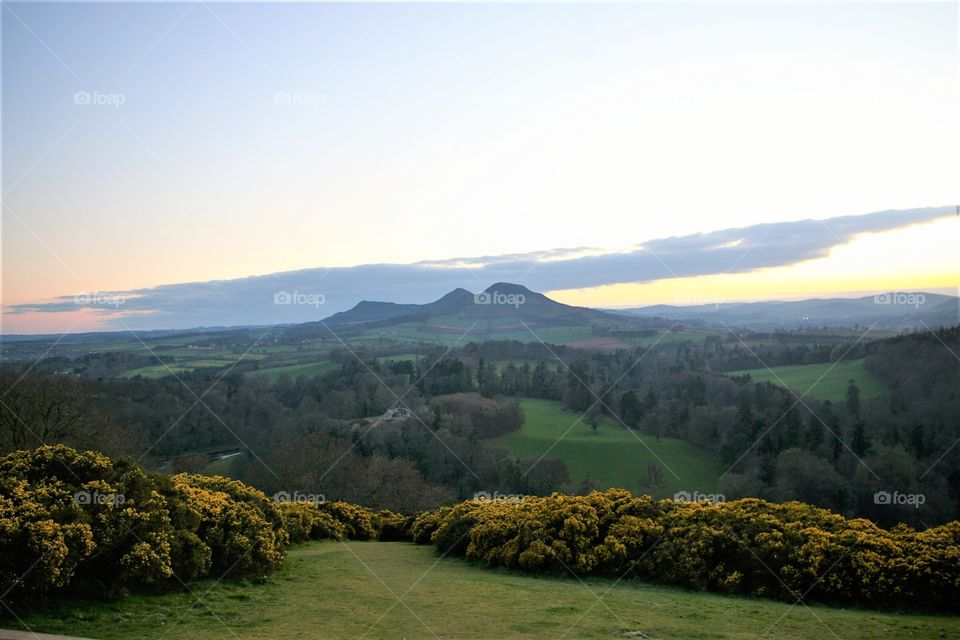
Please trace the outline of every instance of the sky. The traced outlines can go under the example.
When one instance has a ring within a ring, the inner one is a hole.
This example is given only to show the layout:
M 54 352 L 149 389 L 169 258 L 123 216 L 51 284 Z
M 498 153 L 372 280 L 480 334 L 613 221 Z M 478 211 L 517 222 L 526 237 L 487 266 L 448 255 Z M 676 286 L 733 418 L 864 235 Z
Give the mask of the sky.
M 324 294 L 323 316 L 366 297 L 423 303 L 458 285 L 477 292 L 506 273 L 569 304 L 608 306 L 866 293 L 887 289 L 957 289 L 960 273 L 955 253 L 960 222 L 948 212 L 960 199 L 960 61 L 957 4 L 526 4 L 7 3 L 3 10 L 2 268 L 3 333 L 79 331 L 120 327 L 163 328 L 259 321 L 271 314 L 246 311 L 286 285 Z M 656 258 L 668 248 L 684 269 Z M 943 206 L 920 222 L 910 213 Z M 730 247 L 697 244 L 724 236 Z M 870 215 L 889 210 L 906 212 L 880 220 Z M 810 246 L 790 241 L 800 233 Z

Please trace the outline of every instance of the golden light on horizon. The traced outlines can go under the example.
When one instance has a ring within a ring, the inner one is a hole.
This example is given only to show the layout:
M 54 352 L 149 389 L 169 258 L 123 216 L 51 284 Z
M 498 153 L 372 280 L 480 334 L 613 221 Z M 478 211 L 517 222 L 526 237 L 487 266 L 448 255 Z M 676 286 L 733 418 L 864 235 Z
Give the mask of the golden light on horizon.
M 960 280 L 960 261 L 956 257 L 957 242 L 960 237 L 960 218 L 945 218 L 934 222 L 881 233 L 862 234 L 846 245 L 834 247 L 828 256 L 795 264 L 740 273 L 726 273 L 667 279 L 641 283 L 624 283 L 579 289 L 556 290 L 547 292 L 548 297 L 567 304 L 600 307 L 626 307 L 658 304 L 689 305 L 758 300 L 783 300 L 831 295 L 864 295 L 893 290 L 919 290 L 948 292 L 956 295 Z M 746 244 L 743 251 L 751 250 Z

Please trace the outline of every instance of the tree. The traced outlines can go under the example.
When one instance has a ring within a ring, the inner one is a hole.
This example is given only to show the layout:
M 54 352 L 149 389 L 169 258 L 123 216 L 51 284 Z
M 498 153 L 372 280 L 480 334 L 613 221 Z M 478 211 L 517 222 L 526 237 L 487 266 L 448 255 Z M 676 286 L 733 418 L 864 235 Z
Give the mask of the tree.
M 869 445 L 865 432 L 865 424 L 862 420 L 858 420 L 854 425 L 851 439 L 850 448 L 858 458 L 862 458 L 866 452 Z
M 640 489 L 652 496 L 656 496 L 661 488 L 663 483 L 663 473 L 660 465 L 652 460 L 647 463 L 646 474 L 640 479 Z
M 586 363 L 575 362 L 569 367 L 563 399 L 563 403 L 569 410 L 580 412 L 586 411 L 595 401 L 589 385 L 592 381 Z
M 776 478 L 774 488 L 774 497 L 779 501 L 801 501 L 837 511 L 843 510 L 847 506 L 849 489 L 846 481 L 829 462 L 821 459 L 812 453 L 795 448 L 790 448 L 780 453 L 776 460 Z
M 804 443 L 807 449 L 812 452 L 816 452 L 822 444 L 824 439 L 824 430 L 823 425 L 820 420 L 816 415 L 811 415 L 809 419 L 804 439 Z
M 598 402 L 590 408 L 586 414 L 585 420 L 592 430 L 594 434 L 596 434 L 601 421 L 601 415 Z
M 638 426 L 641 415 L 641 408 L 640 403 L 636 395 L 633 391 L 627 391 L 621 396 L 620 403 L 620 418 L 627 427 L 634 429 Z
M 922 459 L 926 454 L 924 427 L 921 422 L 917 422 L 910 431 L 910 445 L 913 455 L 918 459 Z
M 0 388 L 4 393 L 0 407 L 0 452 L 34 448 L 46 444 L 66 444 L 85 449 L 94 449 L 109 453 L 127 453 L 135 450 L 135 438 L 123 428 L 96 402 L 84 383 L 71 376 L 61 374 L 45 375 L 8 367 L 0 372 Z
M 859 419 L 861 406 L 860 397 L 860 391 L 853 379 L 850 379 L 846 393 L 846 403 L 847 409 L 851 416 Z
M 658 403 L 658 399 L 657 394 L 652 390 L 654 389 L 649 389 L 644 399 L 642 409 L 642 413 L 646 414 L 651 412 L 656 409 Z

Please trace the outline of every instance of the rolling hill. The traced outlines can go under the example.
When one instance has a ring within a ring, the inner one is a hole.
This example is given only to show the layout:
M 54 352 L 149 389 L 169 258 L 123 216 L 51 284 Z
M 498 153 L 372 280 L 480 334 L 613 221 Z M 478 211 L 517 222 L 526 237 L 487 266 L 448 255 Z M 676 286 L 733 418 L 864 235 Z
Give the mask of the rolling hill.
M 644 317 L 657 317 L 758 330 L 858 326 L 897 330 L 948 326 L 960 323 L 960 299 L 956 296 L 928 293 L 888 292 L 859 298 L 830 298 L 795 301 L 768 301 L 706 304 L 686 306 L 660 305 L 620 310 L 620 313 Z
M 423 305 L 372 301 L 362 301 L 349 310 L 335 314 L 318 323 L 308 323 L 316 329 L 337 332 L 350 331 L 352 335 L 365 332 L 375 335 L 443 342 L 466 338 L 473 339 L 511 339 L 530 341 L 539 338 L 547 342 L 564 343 L 590 339 L 599 333 L 664 328 L 670 325 L 659 318 L 641 318 L 599 310 L 562 304 L 518 284 L 499 282 L 476 294 L 459 287 L 435 301 Z M 307 325 L 298 325 L 298 331 L 303 331 Z

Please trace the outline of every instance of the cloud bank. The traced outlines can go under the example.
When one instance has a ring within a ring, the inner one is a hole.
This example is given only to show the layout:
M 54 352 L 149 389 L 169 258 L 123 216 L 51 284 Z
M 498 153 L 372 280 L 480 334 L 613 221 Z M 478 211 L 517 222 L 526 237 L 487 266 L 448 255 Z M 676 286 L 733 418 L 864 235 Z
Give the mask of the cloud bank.
M 373 264 L 339 268 L 316 268 L 229 280 L 175 284 L 135 290 L 63 296 L 51 302 L 5 306 L 4 314 L 77 312 L 79 308 L 92 310 L 105 319 L 109 329 L 168 329 L 210 326 L 261 325 L 314 321 L 347 309 L 361 300 L 426 303 L 459 286 L 477 292 L 498 281 L 519 282 L 538 292 L 726 273 L 735 273 L 787 265 L 826 256 L 833 247 L 848 243 L 858 234 L 887 231 L 954 215 L 953 206 L 906 210 L 891 210 L 856 216 L 766 224 L 649 241 L 619 252 L 601 252 L 588 248 L 559 249 L 509 255 L 462 258 L 407 264 Z

